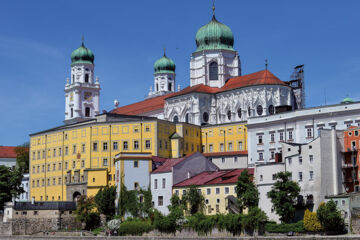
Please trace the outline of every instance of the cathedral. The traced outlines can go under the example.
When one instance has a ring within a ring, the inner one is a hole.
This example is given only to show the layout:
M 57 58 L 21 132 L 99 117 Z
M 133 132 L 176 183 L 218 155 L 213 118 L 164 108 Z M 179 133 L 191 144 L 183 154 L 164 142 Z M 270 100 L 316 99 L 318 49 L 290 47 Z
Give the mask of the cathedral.
M 128 105 L 119 107 L 115 104 L 116 108 L 110 112 L 115 114 L 148 116 L 175 122 L 184 122 L 202 126 L 244 121 L 251 117 L 262 116 L 304 108 L 304 90 L 302 82 L 282 81 L 267 69 L 246 75 L 241 75 L 241 61 L 238 53 L 234 48 L 234 37 L 231 29 L 217 20 L 213 11 L 212 20 L 198 30 L 196 34 L 196 50 L 192 53 L 190 61 L 190 79 L 189 86 L 183 89 L 176 88 L 176 64 L 165 54 L 154 63 L 154 86 L 150 87 L 149 93 L 145 100 Z M 65 91 L 66 95 L 65 118 L 65 123 L 71 123 L 83 119 L 92 118 L 99 113 L 99 99 L 100 87 L 98 78 L 94 79 L 94 54 L 83 45 L 72 53 L 71 80 L 67 80 Z

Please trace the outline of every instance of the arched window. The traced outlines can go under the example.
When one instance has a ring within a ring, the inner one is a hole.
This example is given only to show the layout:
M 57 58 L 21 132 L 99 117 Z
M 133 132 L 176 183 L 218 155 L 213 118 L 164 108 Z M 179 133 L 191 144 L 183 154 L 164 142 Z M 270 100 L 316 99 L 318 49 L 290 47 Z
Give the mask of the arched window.
M 185 116 L 185 122 L 188 123 L 189 123 L 189 114 L 188 112 Z
M 85 74 L 85 83 L 88 83 L 89 81 L 89 74 Z
M 231 113 L 230 109 L 227 113 L 227 116 L 228 120 L 231 120 Z
M 272 115 L 275 113 L 275 109 L 273 105 L 270 105 L 268 108 L 269 114 Z
M 260 105 L 258 105 L 257 108 L 257 113 L 260 117 L 263 113 L 263 107 Z
M 156 83 L 156 91 L 159 91 L 158 83 Z
M 168 91 L 172 91 L 172 83 L 168 83 Z
M 248 110 L 248 115 L 250 118 L 251 114 L 251 109 L 249 105 Z
M 242 114 L 242 110 L 240 107 L 237 111 L 238 116 L 241 120 Z
M 209 119 L 209 114 L 206 112 L 204 112 L 203 115 L 203 121 L 207 123 Z
M 176 123 L 180 122 L 179 121 L 179 119 L 177 115 L 176 114 L 173 118 L 173 122 Z
M 85 109 L 85 115 L 86 117 L 90 117 L 90 109 L 91 108 L 87 107 Z
M 209 67 L 209 71 L 210 75 L 209 76 L 209 80 L 218 80 L 218 64 L 215 62 L 211 62 L 213 63 L 210 63 Z
M 73 115 L 73 108 L 71 108 L 71 112 L 70 116 L 72 119 Z

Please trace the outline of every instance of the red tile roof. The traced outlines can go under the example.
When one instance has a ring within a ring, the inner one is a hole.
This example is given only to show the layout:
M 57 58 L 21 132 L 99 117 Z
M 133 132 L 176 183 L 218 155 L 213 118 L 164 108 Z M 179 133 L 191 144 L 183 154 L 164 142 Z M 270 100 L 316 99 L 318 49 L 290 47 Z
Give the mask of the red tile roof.
M 16 158 L 17 155 L 14 150 L 15 150 L 16 147 L 6 146 L 0 146 L 0 158 Z
M 240 173 L 246 169 L 232 169 L 234 170 L 229 170 L 209 171 L 205 171 L 201 173 L 183 181 L 173 186 L 176 187 L 186 187 L 193 186 L 212 185 L 221 184 L 236 183 L 239 175 L 242 174 Z M 253 175 L 254 173 L 254 169 L 248 168 L 248 170 L 249 174 Z
M 128 105 L 116 108 L 110 112 L 113 113 L 118 114 L 133 115 L 139 115 L 154 111 L 164 109 L 165 99 L 169 98 L 183 95 L 194 92 L 203 93 L 213 94 L 223 92 L 228 90 L 250 86 L 259 85 L 280 85 L 289 86 L 284 82 L 282 81 L 273 74 L 268 70 L 263 70 L 257 72 L 242 76 L 231 78 L 227 82 L 222 88 L 210 87 L 206 85 L 200 84 L 191 87 L 189 86 L 178 92 L 171 93 L 161 96 L 148 99 Z
M 204 153 L 204 156 L 208 157 L 229 156 L 243 155 L 247 155 L 248 153 L 248 151 L 233 151 L 229 152 L 216 152 Z

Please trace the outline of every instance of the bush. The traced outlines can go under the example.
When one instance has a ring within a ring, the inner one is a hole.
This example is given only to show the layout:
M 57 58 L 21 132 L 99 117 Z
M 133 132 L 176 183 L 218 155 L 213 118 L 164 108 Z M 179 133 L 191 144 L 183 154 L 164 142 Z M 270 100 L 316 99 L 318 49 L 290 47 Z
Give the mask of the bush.
M 120 224 L 120 229 L 119 227 L 118 234 L 121 235 L 131 235 L 135 236 L 137 235 L 142 236 L 143 233 L 145 233 L 149 232 L 153 230 L 153 226 L 147 221 L 133 220 L 131 221 L 126 221 Z
M 224 215 L 221 219 L 220 217 L 220 222 L 218 222 L 218 226 L 219 230 L 224 229 L 233 234 L 233 236 L 238 235 L 240 235 L 242 231 L 242 223 L 243 215 L 239 214 L 226 214 L 228 215 Z M 221 221 L 222 220 L 224 221 Z
M 98 228 L 96 228 L 92 230 L 92 234 L 93 232 L 95 236 L 96 236 L 102 232 L 104 232 L 104 228 L 100 227 Z
M 326 203 L 321 203 L 318 208 L 317 213 L 317 217 L 324 229 L 328 234 L 339 234 L 344 233 L 346 232 L 345 228 L 344 219 L 342 218 L 340 213 L 336 206 L 335 202 L 331 200 L 325 204 Z
M 303 221 L 302 220 L 296 223 L 286 224 L 282 223 L 282 224 L 271 223 L 267 223 L 265 226 L 265 230 L 270 233 L 283 233 L 294 232 L 301 233 L 305 232 L 304 225 Z
M 304 227 L 306 231 L 313 232 L 317 232 L 322 231 L 322 227 L 320 222 L 317 217 L 317 213 L 316 212 L 312 212 L 307 209 L 305 212 L 304 217 Z
M 243 224 L 245 229 L 247 233 L 252 234 L 254 233 L 254 231 L 259 229 L 260 225 L 266 222 L 268 218 L 267 217 L 265 213 L 260 208 L 256 207 L 252 207 L 249 211 L 247 215 L 244 215 L 243 220 Z
M 211 233 L 212 229 L 217 226 L 217 216 L 205 216 L 204 214 L 200 213 L 196 213 L 196 214 L 190 217 L 188 217 L 188 226 L 190 227 L 198 233 L 198 235 L 206 235 L 209 233 Z

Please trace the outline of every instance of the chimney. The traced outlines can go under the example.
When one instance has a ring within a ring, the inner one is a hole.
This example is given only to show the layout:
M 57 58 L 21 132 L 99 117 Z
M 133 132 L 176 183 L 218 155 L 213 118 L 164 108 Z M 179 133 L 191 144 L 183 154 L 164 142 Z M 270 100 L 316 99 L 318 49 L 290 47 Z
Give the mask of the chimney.
M 35 197 L 32 197 L 32 201 L 31 202 L 33 206 L 35 202 Z
M 187 174 L 187 178 L 188 180 L 191 176 L 190 172 L 188 170 Z

